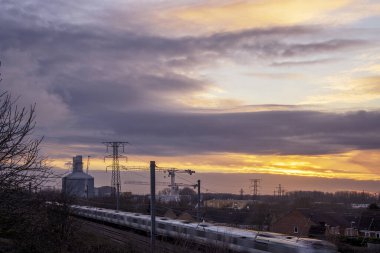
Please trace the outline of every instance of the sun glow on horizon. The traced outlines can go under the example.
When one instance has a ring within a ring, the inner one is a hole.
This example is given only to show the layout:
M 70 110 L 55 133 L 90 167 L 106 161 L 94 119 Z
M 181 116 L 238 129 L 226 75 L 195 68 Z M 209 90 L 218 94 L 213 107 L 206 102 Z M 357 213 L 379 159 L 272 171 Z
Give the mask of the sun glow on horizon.
M 352 151 L 344 153 L 338 154 L 314 155 L 310 156 L 306 155 L 255 155 L 230 153 L 201 155 L 193 155 L 178 157 L 159 157 L 137 156 L 131 155 L 128 162 L 121 161 L 120 164 L 126 166 L 134 167 L 135 166 L 149 168 L 149 161 L 155 160 L 158 166 L 163 167 L 171 167 L 183 169 L 191 169 L 201 173 L 215 172 L 222 173 L 251 173 L 313 177 L 336 179 L 371 180 L 380 180 L 380 176 L 376 172 L 376 164 L 378 164 L 380 151 Z M 105 171 L 110 162 L 97 158 L 92 158 L 90 162 L 90 170 L 96 170 Z M 70 159 L 55 159 L 51 161 L 53 167 L 61 169 L 68 169 L 66 164 Z M 84 171 L 86 168 L 86 159 L 84 159 Z

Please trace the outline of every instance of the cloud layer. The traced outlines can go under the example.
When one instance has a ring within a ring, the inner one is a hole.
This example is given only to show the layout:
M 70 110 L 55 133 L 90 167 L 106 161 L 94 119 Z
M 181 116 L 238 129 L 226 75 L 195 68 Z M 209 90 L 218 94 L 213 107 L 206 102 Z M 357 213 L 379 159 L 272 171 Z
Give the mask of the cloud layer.
M 159 11 L 151 6 L 145 13 L 138 3 L 131 4 L 131 9 L 125 13 L 132 16 L 123 26 L 111 18 L 119 2 L 112 5 L 97 3 L 92 7 L 80 2 L 74 12 L 74 2 L 64 1 L 41 5 L 34 1 L 27 1 L 18 4 L 11 1 L 6 1 L 0 11 L 0 53 L 3 81 L 0 88 L 22 97 L 21 103 L 25 105 L 37 102 L 39 127 L 36 134 L 46 135 L 46 140 L 51 149 L 82 145 L 99 153 L 101 141 L 116 140 L 126 140 L 144 149 L 134 153 L 141 155 L 180 156 L 191 154 L 227 153 L 293 155 L 329 154 L 361 149 L 380 149 L 380 112 L 355 111 L 344 113 L 296 109 L 297 105 L 288 105 L 284 110 L 278 110 L 282 105 L 263 106 L 272 109 L 263 111 L 221 109 L 215 111 L 194 109 L 191 101 L 200 101 L 207 110 L 207 104 L 225 104 L 253 108 L 242 99 L 234 97 L 213 97 L 215 90 L 223 90 L 220 85 L 202 71 L 217 66 L 250 66 L 254 77 L 273 80 L 288 79 L 293 82 L 303 82 L 304 72 L 297 68 L 341 62 L 350 54 L 363 49 L 376 47 L 374 41 L 365 36 L 358 38 L 333 27 L 329 29 L 315 24 L 297 22 L 262 26 L 240 26 L 222 31 L 192 34 L 185 36 L 171 36 L 159 30 L 162 24 L 154 26 L 152 21 L 142 20 L 144 15 Z M 379 75 L 359 79 L 351 85 L 361 83 L 364 94 L 373 93 L 378 94 Z M 333 6 L 320 2 L 329 12 L 347 5 L 347 1 L 334 1 Z M 289 74 L 277 73 L 277 68 L 293 67 Z M 236 89 L 245 89 L 236 79 Z M 175 7 L 162 13 L 170 14 Z M 277 87 L 272 93 L 280 93 Z M 193 11 L 193 5 L 187 13 Z M 280 88 L 286 92 L 290 89 Z M 152 19 L 159 17 L 153 14 Z M 216 10 L 224 11 L 223 7 Z

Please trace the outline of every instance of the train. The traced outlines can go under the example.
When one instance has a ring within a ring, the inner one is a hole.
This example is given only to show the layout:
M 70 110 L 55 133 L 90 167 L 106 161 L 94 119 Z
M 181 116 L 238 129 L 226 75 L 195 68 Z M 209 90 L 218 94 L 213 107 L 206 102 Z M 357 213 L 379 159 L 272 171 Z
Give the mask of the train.
M 218 247 L 227 248 L 234 252 L 257 253 L 338 253 L 337 249 L 335 245 L 326 241 L 308 238 L 301 238 L 277 233 L 256 231 L 216 225 L 211 223 L 199 222 L 201 223 L 172 219 L 164 217 L 156 217 L 156 235 L 176 239 L 183 239 L 198 243 L 201 245 L 212 245 Z M 125 227 L 143 232 L 149 232 L 151 229 L 151 217 L 148 215 L 87 206 L 72 205 L 70 209 L 73 215 L 89 219 L 108 223 Z

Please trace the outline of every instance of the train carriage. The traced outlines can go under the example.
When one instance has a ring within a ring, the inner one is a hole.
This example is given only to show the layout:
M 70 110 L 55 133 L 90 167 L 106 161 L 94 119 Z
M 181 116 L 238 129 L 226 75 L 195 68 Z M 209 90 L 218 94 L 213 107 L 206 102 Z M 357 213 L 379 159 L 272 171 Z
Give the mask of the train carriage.
M 165 236 L 175 238 L 189 239 L 198 243 L 208 245 L 214 245 L 222 247 L 227 247 L 232 250 L 237 252 L 264 253 L 270 252 L 275 253 L 338 253 L 335 245 L 325 241 L 306 238 L 299 238 L 276 233 L 266 232 L 260 232 L 242 229 L 233 228 L 205 223 L 193 223 L 161 217 L 157 217 L 156 224 L 156 231 L 157 235 Z M 140 231 L 149 232 L 151 224 L 150 216 L 141 214 L 92 207 L 73 205 L 71 207 L 72 213 L 78 216 L 92 219 L 126 227 Z

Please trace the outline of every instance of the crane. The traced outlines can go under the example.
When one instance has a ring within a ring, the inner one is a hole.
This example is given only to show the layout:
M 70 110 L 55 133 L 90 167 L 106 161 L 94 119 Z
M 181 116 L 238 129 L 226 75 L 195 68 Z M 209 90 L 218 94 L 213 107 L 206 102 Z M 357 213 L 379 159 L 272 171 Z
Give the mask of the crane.
M 200 221 L 201 219 L 201 191 L 200 193 L 201 183 L 199 179 L 196 184 L 191 184 L 177 183 L 174 185 L 178 188 L 179 186 L 184 187 L 193 187 L 195 190 L 197 187 L 197 206 L 196 204 L 197 212 L 197 220 Z M 150 183 L 149 182 L 139 181 L 125 181 L 124 184 L 143 185 L 150 185 Z M 172 185 L 165 182 L 155 182 L 155 185 L 166 186 L 167 186 L 171 187 Z M 175 200 L 179 200 L 176 198 L 179 196 L 174 196 L 170 194 L 169 199 L 169 200 L 173 200 L 173 197 Z
M 73 164 L 70 160 L 69 162 L 64 163 L 65 168 L 67 168 L 67 172 L 64 173 L 70 173 L 72 169 Z
M 150 183 L 149 182 L 141 181 L 124 181 L 124 184 L 139 185 L 150 185 Z M 192 187 L 196 188 L 197 184 L 192 184 L 176 183 L 176 186 L 183 187 Z M 156 180 L 155 185 L 163 186 L 167 186 L 169 187 L 172 185 L 165 182 L 157 182 Z
M 171 195 L 173 196 L 178 195 L 178 192 L 179 186 L 185 186 L 180 184 L 179 184 L 175 182 L 175 177 L 176 173 L 186 173 L 190 175 L 191 175 L 196 172 L 194 171 L 189 169 L 185 170 L 181 170 L 174 168 L 168 168 L 170 169 L 165 169 L 164 172 L 168 173 L 169 178 L 170 176 L 171 182 L 169 186 L 171 190 Z M 190 185 L 185 185 L 188 186 Z M 191 186 L 193 186 L 192 184 Z
M 182 170 L 175 168 L 168 168 L 156 167 L 158 171 L 163 171 L 161 172 L 167 173 L 170 178 L 170 183 L 171 184 L 167 185 L 170 189 L 170 195 L 173 196 L 178 196 L 178 191 L 179 187 L 193 186 L 194 188 L 197 186 L 192 185 L 188 185 L 180 183 L 176 183 L 175 181 L 175 177 L 176 173 L 185 173 L 191 175 L 196 172 L 194 170 L 188 169 Z M 147 167 L 139 166 L 123 166 L 122 169 L 127 170 L 145 170 L 149 169 Z M 137 183 L 141 185 L 142 185 L 142 182 Z M 145 184 L 148 185 L 148 183 Z
M 176 168 L 170 167 L 160 167 L 156 166 L 156 170 L 162 172 L 167 173 L 170 178 L 170 185 L 166 184 L 170 189 L 170 197 L 175 200 L 178 200 L 179 196 L 179 187 L 184 187 L 191 186 L 195 188 L 196 188 L 196 183 L 195 185 L 191 185 L 180 183 L 176 183 L 175 181 L 175 177 L 176 173 L 185 173 L 191 175 L 196 172 L 194 170 L 188 169 L 181 170 Z M 120 168 L 122 169 L 131 171 L 136 170 L 148 170 L 149 168 L 142 166 L 124 166 Z M 144 183 L 140 182 L 137 184 L 144 185 L 149 185 L 149 183 Z

